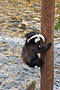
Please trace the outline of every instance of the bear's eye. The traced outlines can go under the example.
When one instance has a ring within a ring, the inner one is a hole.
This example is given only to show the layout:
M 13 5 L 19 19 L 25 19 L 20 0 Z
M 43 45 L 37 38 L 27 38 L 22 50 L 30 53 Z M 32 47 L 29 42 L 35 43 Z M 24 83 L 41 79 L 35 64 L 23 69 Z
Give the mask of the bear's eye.
M 36 43 L 41 40 L 40 39 L 38 36 L 35 40 L 35 44 Z

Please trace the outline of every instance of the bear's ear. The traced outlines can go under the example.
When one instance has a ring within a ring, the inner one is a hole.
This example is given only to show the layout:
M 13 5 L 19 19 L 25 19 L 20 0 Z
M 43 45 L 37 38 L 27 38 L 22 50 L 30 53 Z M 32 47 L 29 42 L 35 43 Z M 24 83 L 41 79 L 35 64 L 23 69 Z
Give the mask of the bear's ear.
M 29 32 L 25 34 L 25 37 L 29 38 L 36 34 L 36 32 Z
M 29 34 L 28 32 L 27 34 L 26 32 L 25 37 L 28 38 Z
M 33 32 L 29 32 L 25 34 L 25 36 L 27 39 L 32 37 L 33 36 L 37 34 L 39 34 L 39 32 L 37 32 L 31 31 Z
M 27 38 L 30 38 L 32 35 L 31 36 L 32 32 L 29 32 L 25 34 L 26 39 Z

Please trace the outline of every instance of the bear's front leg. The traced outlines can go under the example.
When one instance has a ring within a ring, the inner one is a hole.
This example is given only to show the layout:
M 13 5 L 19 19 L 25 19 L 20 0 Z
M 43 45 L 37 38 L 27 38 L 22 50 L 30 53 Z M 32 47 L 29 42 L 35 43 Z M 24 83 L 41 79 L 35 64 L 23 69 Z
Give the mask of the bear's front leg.
M 52 45 L 51 41 L 50 43 L 49 43 L 45 46 L 41 48 L 39 48 L 37 49 L 37 53 L 41 53 L 49 49 L 50 49 L 50 48 Z

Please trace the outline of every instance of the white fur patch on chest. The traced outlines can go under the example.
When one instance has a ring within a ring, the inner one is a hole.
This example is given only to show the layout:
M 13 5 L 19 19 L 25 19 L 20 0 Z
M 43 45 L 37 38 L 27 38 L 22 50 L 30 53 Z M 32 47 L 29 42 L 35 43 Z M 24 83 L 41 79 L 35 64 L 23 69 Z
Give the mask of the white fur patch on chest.
M 40 37 L 38 37 L 35 39 L 35 43 L 38 43 L 36 42 L 40 41 Z
M 41 58 L 41 54 L 39 53 L 37 53 L 38 57 Z

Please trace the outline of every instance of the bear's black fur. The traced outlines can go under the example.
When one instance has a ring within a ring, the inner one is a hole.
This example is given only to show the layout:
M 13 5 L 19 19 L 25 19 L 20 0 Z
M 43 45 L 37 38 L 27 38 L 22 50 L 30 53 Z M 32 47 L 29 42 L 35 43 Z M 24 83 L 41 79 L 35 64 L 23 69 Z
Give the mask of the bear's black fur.
M 25 63 L 26 64 L 31 67 L 34 68 L 34 66 L 38 65 L 36 66 L 41 67 L 43 64 L 44 63 L 41 59 L 41 58 L 38 57 L 37 53 L 41 53 L 47 50 L 51 47 L 52 44 L 50 43 L 45 46 L 41 48 L 39 47 L 40 43 L 40 42 L 39 40 L 36 44 L 35 41 L 35 39 L 38 37 L 36 37 L 32 39 L 28 42 L 26 41 L 34 35 L 37 34 L 39 34 L 39 32 L 29 32 L 31 33 L 27 33 L 26 36 L 25 34 L 26 40 L 24 47 L 23 46 L 21 57 L 22 55 L 22 59 Z

